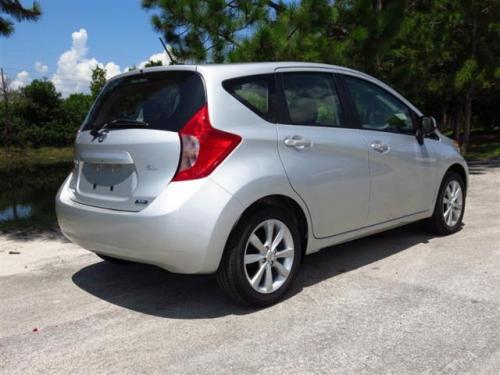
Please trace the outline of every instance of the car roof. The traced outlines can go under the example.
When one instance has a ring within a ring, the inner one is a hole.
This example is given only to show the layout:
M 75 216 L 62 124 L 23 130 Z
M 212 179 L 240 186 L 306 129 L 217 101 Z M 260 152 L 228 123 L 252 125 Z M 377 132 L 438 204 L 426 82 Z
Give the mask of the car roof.
M 263 62 L 241 63 L 207 64 L 197 64 L 175 65 L 162 66 L 139 69 L 117 75 L 110 80 L 140 73 L 160 71 L 176 71 L 183 70 L 198 72 L 206 77 L 209 76 L 213 80 L 221 82 L 227 79 L 244 76 L 273 73 L 280 70 L 284 71 L 297 69 L 314 70 L 326 70 L 332 72 L 340 73 L 364 79 L 384 88 L 406 104 L 420 116 L 422 116 L 421 111 L 405 98 L 391 87 L 379 80 L 367 74 L 353 69 L 335 65 L 309 62 L 283 61 L 285 62 Z
M 216 73 L 229 76 L 250 75 L 264 73 L 271 73 L 277 70 L 290 68 L 319 69 L 323 69 L 369 77 L 369 76 L 359 71 L 341 66 L 309 62 L 303 62 L 286 61 L 282 62 L 265 62 L 243 63 L 206 64 L 184 64 L 153 67 L 145 68 L 134 70 L 120 74 L 112 78 L 113 79 L 141 72 L 163 71 L 174 70 L 185 70 Z

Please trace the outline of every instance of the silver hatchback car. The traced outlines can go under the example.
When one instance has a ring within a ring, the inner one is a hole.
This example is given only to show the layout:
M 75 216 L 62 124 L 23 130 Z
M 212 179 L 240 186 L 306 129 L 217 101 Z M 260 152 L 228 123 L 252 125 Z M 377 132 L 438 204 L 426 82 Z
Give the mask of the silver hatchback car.
M 303 256 L 326 247 L 423 219 L 437 234 L 450 234 L 461 228 L 469 170 L 453 142 L 437 131 L 434 119 L 425 116 L 407 100 L 385 84 L 365 74 L 345 68 L 319 63 L 268 63 L 158 67 L 126 73 L 110 79 L 94 104 L 76 137 L 74 168 L 58 192 L 56 203 L 59 225 L 68 239 L 108 261 L 117 262 L 131 261 L 152 264 L 173 272 L 191 274 L 216 273 L 220 286 L 233 299 L 246 304 L 262 306 L 277 302 L 284 296 L 297 274 Z

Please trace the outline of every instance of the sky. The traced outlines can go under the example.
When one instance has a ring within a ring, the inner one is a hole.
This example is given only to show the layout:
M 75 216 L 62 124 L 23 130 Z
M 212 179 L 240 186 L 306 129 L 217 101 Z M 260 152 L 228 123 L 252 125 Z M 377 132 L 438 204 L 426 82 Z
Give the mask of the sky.
M 15 89 L 27 84 L 33 79 L 47 77 L 65 97 L 74 92 L 88 92 L 91 70 L 98 64 L 106 68 L 108 78 L 126 70 L 132 66 L 139 66 L 150 59 L 161 60 L 166 64 L 168 60 L 158 39 L 159 34 L 153 30 L 150 20 L 152 13 L 141 9 L 140 0 L 38 0 L 42 10 L 42 16 L 38 22 L 29 22 L 15 23 L 15 31 L 9 38 L 0 37 L 0 64 L 11 81 L 10 86 Z M 31 6 L 32 0 L 21 0 L 22 5 Z

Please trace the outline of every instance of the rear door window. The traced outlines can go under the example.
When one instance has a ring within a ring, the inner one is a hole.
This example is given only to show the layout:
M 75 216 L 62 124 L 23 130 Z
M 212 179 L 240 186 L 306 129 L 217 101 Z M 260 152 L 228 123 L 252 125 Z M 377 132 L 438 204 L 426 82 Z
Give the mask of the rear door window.
M 341 127 L 345 126 L 342 108 L 335 85 L 333 75 L 328 73 L 305 72 L 283 73 L 283 88 L 286 105 L 288 112 L 288 123 L 297 125 L 325 126 L 330 127 Z
M 248 108 L 261 117 L 268 121 L 274 122 L 275 85 L 274 78 L 274 74 L 268 74 L 264 75 L 260 75 L 250 76 L 227 80 L 223 82 L 223 88 Z
M 190 71 L 169 71 L 161 72 L 147 73 L 129 76 L 110 81 L 105 87 L 99 97 L 83 128 L 85 130 L 108 123 L 114 120 L 140 121 L 148 124 L 147 128 L 172 131 L 178 132 L 206 101 L 203 83 L 199 75 Z

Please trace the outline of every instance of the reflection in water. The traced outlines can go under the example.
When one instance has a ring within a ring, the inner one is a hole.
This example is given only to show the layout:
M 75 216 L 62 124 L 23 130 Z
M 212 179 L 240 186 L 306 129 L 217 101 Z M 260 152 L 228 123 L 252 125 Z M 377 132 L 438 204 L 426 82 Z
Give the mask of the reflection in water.
M 0 221 L 14 220 L 24 218 L 28 218 L 31 216 L 32 212 L 31 206 L 27 205 L 21 205 L 17 204 L 0 211 Z
M 72 168 L 72 162 L 61 162 L 45 165 L 41 164 L 12 166 L 0 169 L 0 231 L 7 231 L 27 228 L 37 230 L 54 229 L 56 225 L 54 199 L 58 189 Z

